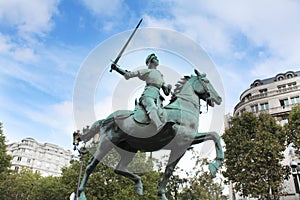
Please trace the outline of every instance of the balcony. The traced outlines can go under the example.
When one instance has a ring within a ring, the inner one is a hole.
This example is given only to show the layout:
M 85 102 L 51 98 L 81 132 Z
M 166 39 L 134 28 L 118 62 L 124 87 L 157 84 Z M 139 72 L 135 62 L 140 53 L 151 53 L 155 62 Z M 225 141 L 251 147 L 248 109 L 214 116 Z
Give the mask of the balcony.
M 263 93 L 256 94 L 252 96 L 247 96 L 249 97 L 244 96 L 242 100 L 235 106 L 234 111 L 234 112 L 239 108 L 244 105 L 247 104 L 252 101 L 261 99 L 266 98 L 277 95 L 291 92 L 299 90 L 298 86 L 294 86 L 292 87 L 284 88 L 276 90 L 270 91 Z

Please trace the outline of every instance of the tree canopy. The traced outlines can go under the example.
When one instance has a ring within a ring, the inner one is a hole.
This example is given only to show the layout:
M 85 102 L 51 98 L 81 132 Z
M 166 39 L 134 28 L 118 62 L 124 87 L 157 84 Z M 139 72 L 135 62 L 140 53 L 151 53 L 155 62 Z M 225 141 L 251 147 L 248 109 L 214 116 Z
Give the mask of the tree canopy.
M 3 173 L 8 173 L 9 169 L 10 165 L 11 166 L 10 162 L 12 158 L 6 152 L 6 147 L 7 147 L 5 143 L 5 137 L 2 128 L 2 124 L 0 121 L 0 179 L 1 181 L 1 176 L 3 176 Z
M 293 107 L 289 115 L 288 122 L 285 127 L 286 129 L 286 133 L 288 137 L 288 141 L 289 143 L 293 143 L 296 148 L 297 148 L 298 152 L 300 148 L 300 105 L 296 105 L 298 106 Z
M 6 154 L 5 138 L 2 129 L 2 125 L 0 122 L 1 164 L 0 199 L 13 200 L 18 200 L 29 199 L 33 200 L 54 199 L 69 199 L 71 193 L 76 192 L 78 181 L 78 176 L 80 168 L 81 160 L 72 160 L 70 166 L 62 168 L 62 174 L 57 177 L 50 176 L 46 177 L 42 177 L 39 173 L 34 173 L 28 168 L 23 168 L 19 171 L 9 171 L 11 157 Z M 132 181 L 122 176 L 116 174 L 111 166 L 115 166 L 118 161 L 119 157 L 116 151 L 111 151 L 104 159 L 104 163 L 100 162 L 91 176 L 87 184 L 87 189 L 86 194 L 88 199 L 106 199 L 141 200 L 158 199 L 157 192 L 158 182 L 161 180 L 163 172 L 161 170 L 166 166 L 160 162 L 161 166 L 157 166 L 160 170 L 154 170 L 155 163 L 154 159 L 146 155 L 146 153 L 138 152 L 132 162 L 128 167 L 129 170 L 132 170 L 141 175 L 144 187 L 144 196 L 139 196 L 134 193 L 134 185 Z M 209 174 L 203 170 L 202 164 L 207 165 L 195 152 L 196 165 L 193 172 L 196 176 L 191 176 L 187 178 L 183 178 L 176 174 L 172 176 L 167 188 L 167 195 L 169 199 L 185 200 L 186 199 L 226 199 L 222 192 L 222 185 L 213 181 Z M 83 170 L 85 170 L 88 160 L 92 155 L 92 153 L 85 155 L 83 162 Z
M 287 179 L 290 172 L 289 166 L 284 166 L 280 163 L 284 157 L 282 153 L 286 147 L 286 135 L 281 126 L 277 124 L 275 120 L 271 115 L 264 113 L 259 114 L 259 116 L 256 116 L 252 113 L 244 113 L 244 115 L 232 117 L 231 122 L 232 126 L 225 130 L 225 132 L 222 136 L 226 145 L 225 158 L 226 171 L 223 174 L 233 183 L 235 191 L 241 192 L 242 196 L 259 198 L 262 199 L 277 199 L 281 193 L 281 190 L 284 179 Z M 269 194 L 271 190 L 273 194 Z

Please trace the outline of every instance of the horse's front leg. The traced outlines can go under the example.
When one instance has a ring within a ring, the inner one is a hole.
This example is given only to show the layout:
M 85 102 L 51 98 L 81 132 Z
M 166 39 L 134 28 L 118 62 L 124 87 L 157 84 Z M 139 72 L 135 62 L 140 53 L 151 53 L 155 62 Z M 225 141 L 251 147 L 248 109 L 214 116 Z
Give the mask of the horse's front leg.
M 197 133 L 194 140 L 192 144 L 196 144 L 201 143 L 208 140 L 213 140 L 215 144 L 216 156 L 215 160 L 209 164 L 209 167 L 210 173 L 212 177 L 216 177 L 216 174 L 218 170 L 222 165 L 224 158 L 224 154 L 221 143 L 221 137 L 215 132 L 206 132 L 202 133 Z
M 168 200 L 165 194 L 166 192 L 166 187 L 169 180 L 169 179 L 173 173 L 174 170 L 177 164 L 184 154 L 184 152 L 180 157 L 176 158 L 178 155 L 178 153 L 174 153 L 174 150 L 171 150 L 171 155 L 170 153 L 169 161 L 174 161 L 170 163 L 166 166 L 165 173 L 163 175 L 162 181 L 160 183 L 158 187 L 158 195 L 161 199 L 162 200 Z
M 215 141 L 216 156 L 215 161 L 211 162 L 209 165 L 209 169 L 212 176 L 212 177 L 216 177 L 216 174 L 219 168 L 221 168 L 222 165 L 224 160 L 224 154 L 223 149 L 221 143 L 221 137 L 215 132 L 211 133 L 215 136 L 214 143 Z

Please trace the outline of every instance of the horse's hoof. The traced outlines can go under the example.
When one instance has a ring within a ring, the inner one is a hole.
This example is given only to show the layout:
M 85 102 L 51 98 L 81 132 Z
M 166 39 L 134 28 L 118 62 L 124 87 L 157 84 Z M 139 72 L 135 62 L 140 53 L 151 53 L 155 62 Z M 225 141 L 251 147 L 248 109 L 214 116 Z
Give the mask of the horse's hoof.
M 217 171 L 218 169 L 214 163 L 212 162 L 210 163 L 209 164 L 209 170 L 212 177 L 215 178 L 216 176 Z
M 158 194 L 158 196 L 159 196 L 161 200 L 168 200 L 165 194 L 166 193 L 161 193 L 163 194 Z
M 81 192 L 80 193 L 80 194 L 77 200 L 86 200 L 85 192 L 83 191 Z
M 134 189 L 137 194 L 141 196 L 143 195 L 143 186 L 141 182 L 139 182 L 135 185 Z

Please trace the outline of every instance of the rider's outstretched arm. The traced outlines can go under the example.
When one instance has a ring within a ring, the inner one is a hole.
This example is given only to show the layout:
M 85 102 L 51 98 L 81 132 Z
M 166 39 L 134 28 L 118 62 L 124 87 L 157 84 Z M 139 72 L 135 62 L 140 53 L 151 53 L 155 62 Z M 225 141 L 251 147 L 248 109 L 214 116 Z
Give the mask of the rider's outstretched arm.
M 139 76 L 139 74 L 140 74 L 138 70 L 136 71 L 127 71 L 124 75 L 125 79 L 129 80 L 127 79 L 135 77 Z

